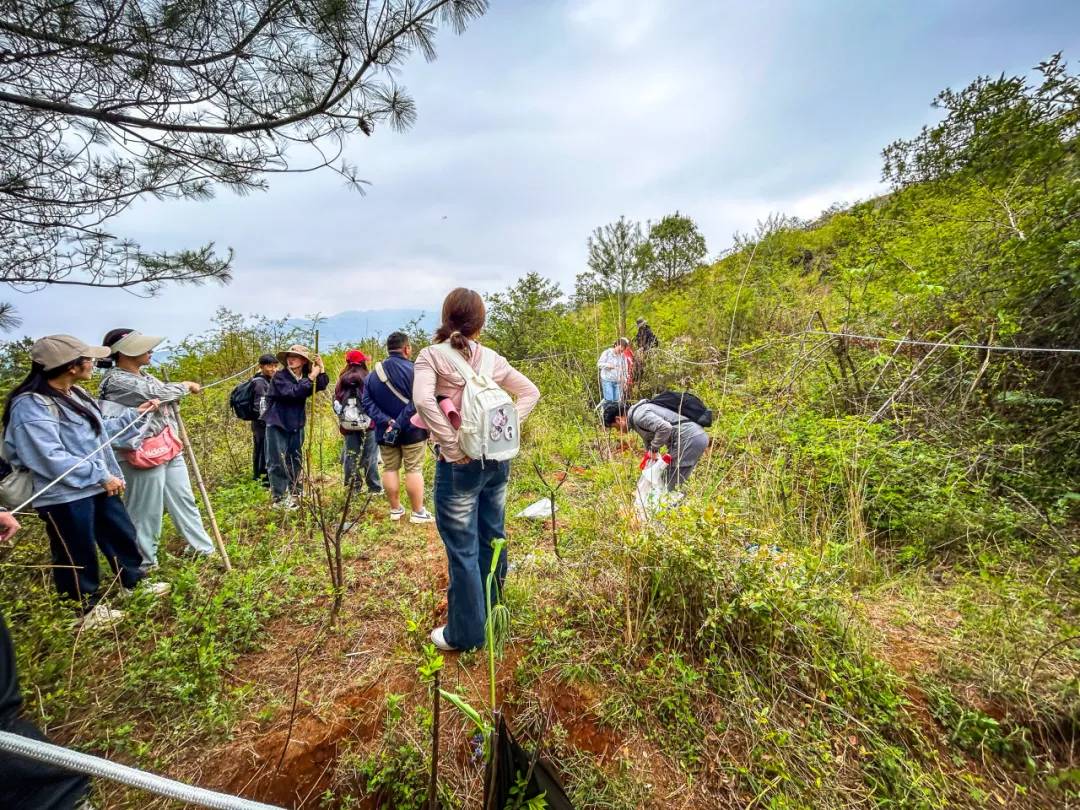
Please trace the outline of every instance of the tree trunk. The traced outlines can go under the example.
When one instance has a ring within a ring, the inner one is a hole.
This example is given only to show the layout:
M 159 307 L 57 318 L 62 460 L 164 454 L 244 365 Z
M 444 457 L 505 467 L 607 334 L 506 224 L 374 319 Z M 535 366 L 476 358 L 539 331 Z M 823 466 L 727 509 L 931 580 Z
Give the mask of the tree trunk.
M 625 290 L 620 290 L 618 295 L 619 315 L 619 325 L 620 329 L 618 337 L 625 336 L 627 331 L 626 295 Z

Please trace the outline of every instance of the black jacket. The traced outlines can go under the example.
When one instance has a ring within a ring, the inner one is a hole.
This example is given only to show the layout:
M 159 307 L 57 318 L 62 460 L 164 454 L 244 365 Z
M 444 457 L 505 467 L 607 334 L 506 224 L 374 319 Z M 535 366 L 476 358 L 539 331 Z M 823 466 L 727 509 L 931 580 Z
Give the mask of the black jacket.
M 306 376 L 297 379 L 289 369 L 285 368 L 278 371 L 272 379 L 270 387 L 270 405 L 262 419 L 269 426 L 274 426 L 286 431 L 293 432 L 303 429 L 305 421 L 305 403 L 312 395 L 312 381 Z M 315 391 L 321 391 L 327 388 L 329 381 L 328 375 L 324 372 L 319 374 L 315 382 Z
M 264 374 L 260 371 L 253 379 L 253 389 L 252 393 L 254 410 L 258 415 L 254 421 L 259 422 L 265 420 L 266 410 L 269 408 L 270 402 L 269 398 L 272 378 Z
M 649 350 L 658 346 L 658 340 L 647 323 L 638 328 L 634 341 L 637 347 L 642 350 Z

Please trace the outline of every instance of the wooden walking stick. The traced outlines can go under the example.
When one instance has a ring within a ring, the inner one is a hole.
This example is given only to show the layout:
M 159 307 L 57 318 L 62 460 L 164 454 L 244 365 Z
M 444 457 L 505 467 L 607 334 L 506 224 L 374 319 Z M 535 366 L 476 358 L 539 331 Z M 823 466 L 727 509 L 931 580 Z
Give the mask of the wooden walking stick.
M 312 488 L 314 480 L 311 464 L 311 446 L 314 441 L 315 421 L 315 398 L 317 391 L 317 381 L 312 381 L 311 404 L 309 416 L 309 424 L 308 435 L 306 438 L 306 466 L 308 482 L 307 490 L 310 492 Z M 314 337 L 314 344 L 313 357 L 317 357 L 319 350 L 319 330 L 315 328 Z
M 174 404 L 174 411 L 179 428 L 181 441 L 192 469 L 201 497 L 212 527 L 216 544 L 226 571 L 232 571 L 232 566 L 216 520 L 206 487 L 203 481 L 196 457 L 183 420 L 179 410 L 178 404 Z M 163 370 L 163 375 L 165 382 L 169 382 L 168 370 Z

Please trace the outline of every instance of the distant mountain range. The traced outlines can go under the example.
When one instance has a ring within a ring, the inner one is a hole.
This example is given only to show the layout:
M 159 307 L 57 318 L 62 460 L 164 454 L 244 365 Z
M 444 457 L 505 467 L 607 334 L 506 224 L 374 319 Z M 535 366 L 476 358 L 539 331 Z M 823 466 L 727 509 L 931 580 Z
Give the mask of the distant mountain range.
M 320 346 L 332 346 L 336 344 L 357 342 L 365 338 L 376 337 L 384 338 L 393 331 L 404 329 L 411 322 L 420 318 L 420 326 L 427 331 L 433 331 L 436 325 L 434 314 L 423 310 L 411 309 L 389 309 L 385 310 L 346 311 L 319 321 Z M 293 318 L 288 321 L 288 325 L 308 329 L 312 326 L 311 319 Z

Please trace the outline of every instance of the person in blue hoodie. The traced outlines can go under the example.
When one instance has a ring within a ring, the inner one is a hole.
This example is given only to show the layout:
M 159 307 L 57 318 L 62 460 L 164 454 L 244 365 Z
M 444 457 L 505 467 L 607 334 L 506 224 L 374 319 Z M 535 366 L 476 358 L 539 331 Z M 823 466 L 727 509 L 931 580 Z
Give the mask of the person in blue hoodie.
M 134 526 L 120 497 L 126 484 L 108 439 L 126 439 L 143 413 L 158 408 L 155 399 L 113 418 L 104 418 L 94 399 L 75 383 L 91 379 L 95 359 L 107 357 L 110 350 L 100 346 L 90 346 L 69 335 L 53 335 L 36 341 L 31 348 L 31 371 L 8 396 L 2 417 L 4 429 L 4 456 L 14 468 L 31 470 L 34 496 L 32 504 L 45 524 L 51 547 L 54 583 L 58 593 L 76 602 L 82 628 L 113 624 L 124 615 L 103 605 L 98 559 L 99 548 L 125 589 L 133 589 L 144 577 Z M 151 593 L 163 595 L 169 591 L 166 582 L 150 586 Z
M 361 405 L 376 427 L 376 438 L 384 464 L 382 483 L 391 508 L 390 515 L 392 521 L 399 521 L 406 513 L 400 502 L 400 468 L 405 469 L 405 487 L 411 506 L 410 523 L 434 523 L 435 517 L 424 508 L 424 487 L 423 466 L 428 432 L 411 422 L 417 411 L 412 396 L 414 369 L 411 359 L 412 346 L 406 333 L 398 331 L 390 334 L 386 342 L 388 359 L 376 364 L 374 372 L 368 376 L 362 396 Z

